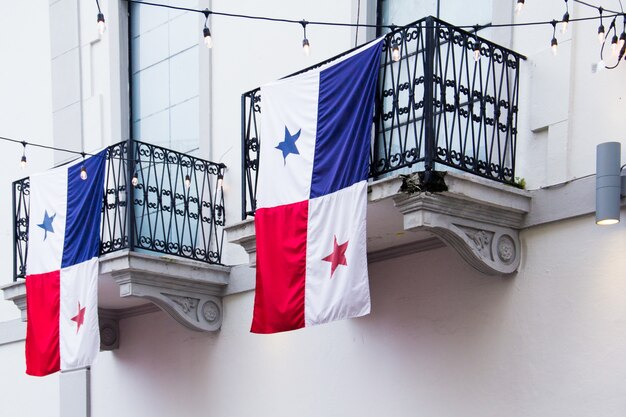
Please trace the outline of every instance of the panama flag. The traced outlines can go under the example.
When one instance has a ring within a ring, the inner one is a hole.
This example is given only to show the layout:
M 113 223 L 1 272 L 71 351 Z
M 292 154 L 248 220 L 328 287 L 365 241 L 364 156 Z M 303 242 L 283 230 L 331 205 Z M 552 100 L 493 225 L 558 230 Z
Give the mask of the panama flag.
M 366 226 L 367 184 L 374 101 L 382 43 L 377 40 L 321 68 L 262 86 L 261 93 L 263 107 L 261 125 L 261 144 L 255 220 L 257 247 L 256 293 L 251 331 L 255 333 L 275 333 L 368 314 L 370 310 L 370 302 L 366 250 Z
M 30 201 L 26 287 L 27 305 L 26 373 L 35 376 L 44 376 L 60 370 L 75 369 L 91 365 L 99 349 L 100 342 L 97 309 L 97 287 L 101 213 L 103 198 L 104 174 L 106 150 L 80 163 L 58 168 L 30 177 Z M 88 175 L 86 180 L 81 179 L 80 172 L 83 164 Z

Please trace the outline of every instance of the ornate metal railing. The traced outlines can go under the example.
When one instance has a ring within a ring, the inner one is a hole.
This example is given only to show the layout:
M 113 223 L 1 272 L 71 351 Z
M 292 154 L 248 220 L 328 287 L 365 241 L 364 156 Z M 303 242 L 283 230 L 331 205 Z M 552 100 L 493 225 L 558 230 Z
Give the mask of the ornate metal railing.
M 224 233 L 225 217 L 223 193 L 221 187 L 225 166 L 150 144 L 136 141 L 126 141 L 110 146 L 107 150 L 107 160 L 103 201 L 100 255 L 124 249 L 154 252 L 220 265 Z M 25 276 L 28 251 L 29 177 L 13 182 L 14 228 L 14 279 Z M 129 211 L 127 201 L 131 202 Z
M 428 17 L 391 32 L 384 38 L 375 111 L 373 118 L 376 133 L 371 147 L 370 160 L 370 177 L 377 178 L 399 171 L 434 171 L 438 164 L 508 184 L 514 184 L 519 81 L 519 66 L 521 55 L 433 17 Z M 253 215 L 255 210 L 257 173 L 259 164 L 261 96 L 258 88 L 242 95 L 242 218 Z M 394 45 L 399 48 L 400 58 L 396 63 L 393 59 Z M 307 71 L 334 60 L 339 56 L 301 71 Z

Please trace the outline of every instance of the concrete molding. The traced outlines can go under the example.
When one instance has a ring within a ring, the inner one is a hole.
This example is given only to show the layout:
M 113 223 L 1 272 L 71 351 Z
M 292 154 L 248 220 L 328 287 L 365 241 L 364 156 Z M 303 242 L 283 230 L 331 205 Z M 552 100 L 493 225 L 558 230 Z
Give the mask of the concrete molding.
M 26 303 L 26 289 L 25 280 L 19 280 L 0 287 L 4 294 L 4 299 L 8 301 L 12 301 L 16 305 L 20 311 L 21 316 L 21 320 L 25 322 L 27 320 Z
M 446 246 L 439 238 L 431 238 L 399 246 L 396 246 L 373 252 L 367 254 L 368 263 L 373 263 L 421 252 L 438 249 Z
M 256 266 L 256 244 L 254 220 L 255 219 L 251 218 L 232 225 L 225 228 L 228 237 L 228 241 L 232 243 L 238 244 L 244 248 L 249 257 L 249 265 L 252 267 Z
M 109 274 L 119 286 L 121 297 L 139 297 L 150 301 L 173 317 L 178 322 L 188 328 L 198 331 L 216 331 L 221 327 L 223 311 L 221 298 L 228 282 L 230 268 L 192 261 L 148 255 L 125 251 L 101 257 L 101 274 Z

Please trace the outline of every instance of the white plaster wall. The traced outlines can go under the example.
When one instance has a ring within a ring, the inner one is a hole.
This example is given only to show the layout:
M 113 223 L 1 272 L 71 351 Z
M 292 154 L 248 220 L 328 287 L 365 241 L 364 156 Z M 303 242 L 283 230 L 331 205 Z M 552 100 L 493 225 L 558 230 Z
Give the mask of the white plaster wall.
M 42 378 L 31 377 L 25 374 L 24 349 L 24 342 L 0 345 L 0 365 L 2 369 L 0 376 L 0 415 L 7 416 L 33 417 L 38 416 L 54 417 L 59 416 L 59 375 L 57 374 Z
M 28 2 L 7 2 L 2 5 L 0 16 L 0 55 L 2 62 L 0 69 L 0 136 L 46 145 L 52 145 L 52 138 L 50 46 L 48 40 L 49 27 L 48 12 L 48 0 L 35 0 Z M 22 155 L 23 145 L 0 140 L 0 219 L 0 262 L 0 286 L 13 281 L 13 236 L 11 182 L 49 167 L 52 162 L 52 155 L 50 151 L 27 146 L 26 153 L 28 164 L 25 170 L 20 169 L 19 162 Z M 19 318 L 19 311 L 12 303 L 0 302 L 0 321 Z
M 93 395 L 94 417 L 150 415 L 155 417 L 176 415 L 195 416 L 400 416 L 429 415 L 441 417 L 472 416 L 554 417 L 623 416 L 626 411 L 626 365 L 623 360 L 626 353 L 626 274 L 626 224 L 611 228 L 596 227 L 591 216 L 525 231 L 522 237 L 525 253 L 520 273 L 510 278 L 484 276 L 469 268 L 454 251 L 445 248 L 370 265 L 372 308 L 370 316 L 277 335 L 254 335 L 249 333 L 253 299 L 252 292 L 226 298 L 223 328 L 218 334 L 208 335 L 187 331 L 161 312 L 121 321 L 121 350 L 101 354 L 93 368 Z
M 0 66 L 0 136 L 46 145 L 52 145 L 52 112 L 50 55 L 48 5 L 48 0 L 33 0 L 26 2 L 3 2 L 0 15 L 0 55 L 2 62 Z M 25 375 L 24 341 L 0 345 L 0 416 L 59 416 L 58 376 L 35 378 Z M 50 151 L 27 146 L 26 153 L 28 161 L 27 168 L 23 170 L 18 167 L 22 152 L 22 145 L 0 141 L 0 218 L 4 220 L 0 224 L 0 286 L 13 281 L 13 237 L 11 183 L 15 180 L 47 168 L 52 165 L 52 155 Z M 0 322 L 4 323 L 19 318 L 19 311 L 13 303 L 2 301 L 0 305 Z M 2 324 L 2 331 L 9 332 L 7 324 Z

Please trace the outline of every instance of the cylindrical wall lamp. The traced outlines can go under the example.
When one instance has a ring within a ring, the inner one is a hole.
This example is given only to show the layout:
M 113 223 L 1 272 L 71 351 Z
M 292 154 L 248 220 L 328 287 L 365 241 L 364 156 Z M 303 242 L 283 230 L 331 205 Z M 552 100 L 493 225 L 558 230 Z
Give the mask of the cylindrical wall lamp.
M 626 187 L 622 187 L 622 182 L 626 186 L 626 176 L 623 182 L 620 174 L 620 166 L 621 144 L 618 142 L 607 142 L 597 145 L 596 176 L 596 223 L 599 225 L 609 225 L 618 223 L 620 220 L 620 205 L 621 196 L 626 194 Z

